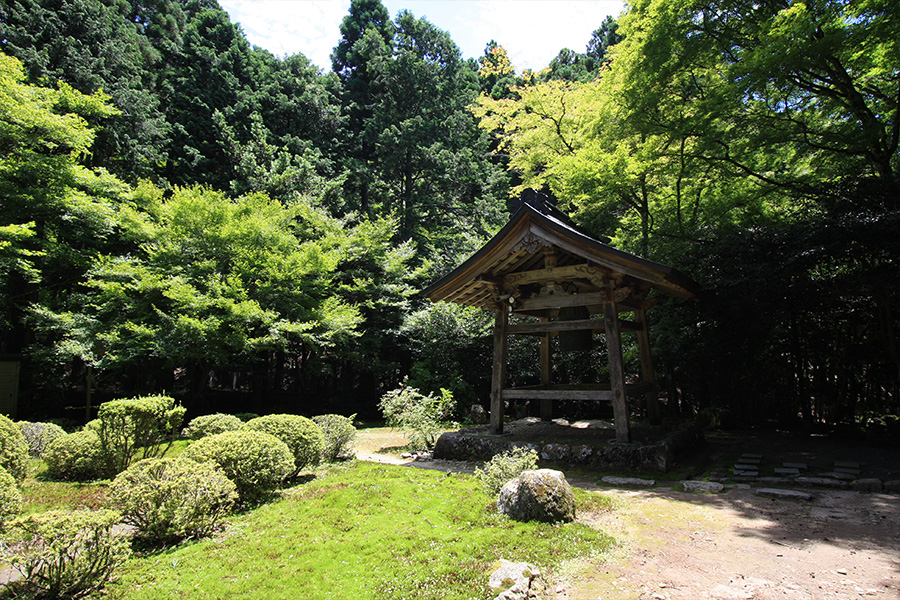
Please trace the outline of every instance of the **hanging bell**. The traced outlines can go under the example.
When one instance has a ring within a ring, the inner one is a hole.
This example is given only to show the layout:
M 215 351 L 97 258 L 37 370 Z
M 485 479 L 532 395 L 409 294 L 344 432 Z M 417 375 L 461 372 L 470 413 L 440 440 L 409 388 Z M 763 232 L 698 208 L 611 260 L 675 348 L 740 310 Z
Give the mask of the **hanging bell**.
M 584 330 L 560 331 L 558 335 L 559 339 L 559 348 L 562 352 L 585 351 L 591 350 L 592 346 L 592 332 L 589 328 Z M 589 318 L 590 314 L 586 306 L 577 306 L 573 307 L 560 307 L 558 321 L 567 321 L 584 320 Z

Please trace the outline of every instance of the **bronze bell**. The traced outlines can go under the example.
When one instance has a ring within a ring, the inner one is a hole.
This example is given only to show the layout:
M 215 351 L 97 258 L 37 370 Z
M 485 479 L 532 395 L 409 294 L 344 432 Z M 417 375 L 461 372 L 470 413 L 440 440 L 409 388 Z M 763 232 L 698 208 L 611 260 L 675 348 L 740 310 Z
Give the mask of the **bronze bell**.
M 592 349 L 592 332 L 589 328 L 582 330 L 560 331 L 558 335 L 559 339 L 559 348 L 561 352 L 588 351 Z M 567 321 L 584 320 L 590 318 L 590 314 L 586 306 L 577 306 L 573 307 L 560 307 L 558 321 Z

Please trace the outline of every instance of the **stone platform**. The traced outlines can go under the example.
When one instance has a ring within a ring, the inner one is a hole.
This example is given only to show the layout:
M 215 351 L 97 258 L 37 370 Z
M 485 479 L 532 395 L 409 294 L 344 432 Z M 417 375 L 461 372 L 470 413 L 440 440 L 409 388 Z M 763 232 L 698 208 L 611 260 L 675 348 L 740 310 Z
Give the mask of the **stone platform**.
M 702 429 L 692 425 L 675 431 L 637 425 L 633 426 L 633 442 L 624 444 L 615 441 L 615 432 L 612 424 L 604 421 L 579 421 L 571 423 L 563 419 L 545 422 L 535 418 L 525 418 L 504 425 L 505 433 L 500 435 L 491 434 L 487 426 L 444 433 L 439 439 L 434 449 L 434 458 L 455 460 L 488 461 L 495 455 L 516 447 L 526 447 L 537 451 L 543 462 L 587 465 L 601 469 L 668 472 L 678 454 L 703 443 Z

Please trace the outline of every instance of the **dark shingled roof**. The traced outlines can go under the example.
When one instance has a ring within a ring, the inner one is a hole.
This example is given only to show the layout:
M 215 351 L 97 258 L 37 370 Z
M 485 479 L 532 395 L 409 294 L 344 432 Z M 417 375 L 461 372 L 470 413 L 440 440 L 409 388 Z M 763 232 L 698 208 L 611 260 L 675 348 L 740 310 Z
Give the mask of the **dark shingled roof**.
M 578 227 L 563 213 L 546 202 L 546 197 L 529 189 L 523 196 L 508 223 L 489 241 L 471 257 L 452 271 L 423 290 L 422 295 L 434 301 L 445 301 L 491 309 L 496 303 L 496 282 L 511 274 L 543 268 L 544 246 L 557 248 L 557 266 L 588 264 L 618 277 L 682 298 L 694 298 L 700 288 L 695 282 L 673 268 L 618 249 L 608 244 L 609 239 L 598 239 Z

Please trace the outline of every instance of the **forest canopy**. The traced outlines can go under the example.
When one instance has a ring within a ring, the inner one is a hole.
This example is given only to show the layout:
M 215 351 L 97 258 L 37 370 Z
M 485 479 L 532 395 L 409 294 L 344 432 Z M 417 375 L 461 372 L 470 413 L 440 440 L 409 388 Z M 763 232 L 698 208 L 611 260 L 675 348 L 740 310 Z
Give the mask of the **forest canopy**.
M 80 0 L 8 0 L 0 15 L 0 354 L 22 364 L 18 406 L 39 416 L 72 416 L 105 398 L 168 391 L 193 411 L 373 414 L 379 397 L 405 379 L 425 392 L 452 389 L 461 407 L 487 400 L 490 372 L 488 319 L 476 310 L 425 305 L 415 292 L 465 259 L 507 221 L 507 201 L 527 188 L 540 189 L 579 224 L 631 252 L 674 266 L 698 281 L 705 290 L 698 303 L 661 298 L 651 315 L 654 352 L 669 417 L 704 415 L 719 422 L 896 427 L 900 413 L 900 236 L 896 236 L 900 206 L 900 7 L 888 0 L 841 2 L 633 0 L 621 16 L 602 21 L 581 52 L 565 48 L 541 71 L 518 72 L 500 42 L 491 39 L 478 59 L 465 59 L 449 34 L 406 10 L 392 17 L 379 0 L 352 0 L 326 73 L 300 54 L 280 58 L 250 43 L 215 0 Z M 510 378 L 530 381 L 528 347 L 512 347 Z

